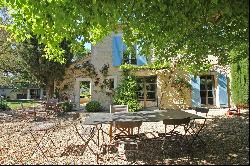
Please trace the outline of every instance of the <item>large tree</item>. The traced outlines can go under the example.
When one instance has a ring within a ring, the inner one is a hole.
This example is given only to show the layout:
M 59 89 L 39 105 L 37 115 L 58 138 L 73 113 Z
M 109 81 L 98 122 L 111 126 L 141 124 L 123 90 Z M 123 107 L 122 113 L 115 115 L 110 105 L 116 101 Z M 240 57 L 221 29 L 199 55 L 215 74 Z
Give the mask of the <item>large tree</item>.
M 20 48 L 16 44 L 12 42 L 7 40 L 7 39 L 9 35 L 6 31 L 0 30 L 0 86 L 3 87 L 19 88 L 23 86 L 26 86 L 32 82 L 33 86 L 37 83 L 32 75 L 27 69 L 27 64 L 22 58 L 20 55 Z
M 64 73 L 65 69 L 71 62 L 73 55 L 70 51 L 68 46 L 68 42 L 64 40 L 60 45 L 64 52 L 65 63 L 62 64 L 58 62 L 50 61 L 44 57 L 44 50 L 43 52 L 44 44 L 38 44 L 38 40 L 34 37 L 22 43 L 18 43 L 12 42 L 7 40 L 8 33 L 4 31 L 0 31 L 0 66 L 0 86 L 15 88 L 21 88 L 25 86 L 30 86 L 34 85 L 46 88 L 50 97 L 53 93 L 54 87 L 54 81 L 63 78 Z
M 44 47 L 46 47 L 42 44 L 39 44 L 37 38 L 33 36 L 30 40 L 26 40 L 22 45 L 21 47 L 23 47 L 21 55 L 22 59 L 27 63 L 27 68 L 30 73 L 38 80 L 41 87 L 46 87 L 47 91 L 50 98 L 54 91 L 54 82 L 55 80 L 59 80 L 63 78 L 65 70 L 71 62 L 73 58 L 73 54 L 70 52 L 70 48 L 68 47 L 69 43 L 69 41 L 64 40 L 60 43 L 60 47 L 64 52 L 63 57 L 64 55 L 64 62 L 66 63 L 62 63 L 51 61 L 50 61 L 44 57 Z
M 78 57 L 74 57 L 70 50 L 69 45 L 70 42 L 65 40 L 62 41 L 59 46 L 63 51 L 63 59 L 65 63 L 61 63 L 47 60 L 44 52 L 45 44 L 39 44 L 36 36 L 29 34 L 33 37 L 25 39 L 23 42 L 17 42 L 7 39 L 12 39 L 9 33 L 3 29 L 0 29 L 0 86 L 16 88 L 21 88 L 25 86 L 38 86 L 46 88 L 50 97 L 53 93 L 54 87 L 54 81 L 63 78 L 64 73 L 65 69 L 71 62 L 75 58 L 84 56 L 82 53 L 77 53 Z M 0 12 L 3 19 L 1 22 L 2 25 L 7 25 L 9 16 L 6 12 L 6 8 L 3 8 Z
M 246 57 L 248 54 L 248 30 L 249 4 L 248 0 L 235 1 L 231 0 L 132 0 L 114 0 L 110 1 L 106 0 L 102 1 L 90 0 L 42 0 L 38 1 L 28 0 L 3 0 L 1 4 L 7 7 L 9 13 L 12 17 L 8 25 L 7 29 L 12 32 L 13 36 L 20 41 L 30 38 L 30 32 L 37 36 L 39 43 L 45 43 L 45 50 L 47 58 L 60 62 L 63 58 L 63 51 L 59 44 L 65 39 L 77 39 L 71 43 L 72 50 L 79 50 L 82 42 L 90 42 L 94 44 L 112 31 L 122 29 L 126 43 L 129 47 L 136 43 L 140 44 L 143 53 L 148 54 L 151 48 L 160 57 L 167 59 L 174 57 L 181 56 L 181 63 L 198 70 L 202 66 L 208 62 L 204 59 L 209 55 L 213 55 L 219 58 L 219 63 L 224 64 Z M 79 43 L 79 38 L 83 39 Z

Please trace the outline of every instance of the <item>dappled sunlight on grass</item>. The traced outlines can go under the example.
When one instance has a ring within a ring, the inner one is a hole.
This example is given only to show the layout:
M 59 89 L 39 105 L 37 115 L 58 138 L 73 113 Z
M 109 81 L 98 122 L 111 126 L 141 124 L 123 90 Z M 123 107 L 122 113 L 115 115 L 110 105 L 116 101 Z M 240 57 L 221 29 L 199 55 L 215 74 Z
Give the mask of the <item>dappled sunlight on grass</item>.
M 39 105 L 39 101 L 29 100 L 9 100 L 11 101 L 7 101 L 8 106 L 13 110 L 22 109 L 21 103 L 22 103 L 24 108 L 33 107 L 37 107 L 35 106 Z

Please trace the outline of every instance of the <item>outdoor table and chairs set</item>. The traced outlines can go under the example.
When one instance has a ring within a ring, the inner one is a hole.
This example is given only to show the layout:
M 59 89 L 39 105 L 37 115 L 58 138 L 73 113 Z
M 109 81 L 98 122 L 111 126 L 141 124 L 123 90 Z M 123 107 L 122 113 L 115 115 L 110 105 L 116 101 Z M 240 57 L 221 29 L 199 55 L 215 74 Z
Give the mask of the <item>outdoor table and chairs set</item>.
M 128 112 L 127 105 L 116 105 L 114 106 L 110 106 L 110 113 L 93 113 L 88 116 L 82 124 L 84 126 L 96 129 L 96 138 L 93 133 L 90 138 L 97 140 L 96 147 L 98 150 L 94 153 L 97 158 L 97 163 L 102 154 L 103 151 L 108 152 L 111 147 L 116 146 L 130 144 L 131 150 L 138 154 L 138 143 L 142 141 L 149 140 L 160 140 L 162 143 L 162 152 L 165 156 L 165 150 L 169 149 L 170 147 L 168 143 L 172 141 L 177 142 L 181 148 L 191 148 L 197 139 L 201 145 L 206 146 L 206 143 L 199 137 L 200 131 L 204 128 L 206 121 L 209 118 L 189 113 L 184 111 L 168 110 L 143 111 L 135 112 Z M 145 131 L 144 133 L 140 133 L 140 129 L 144 121 L 145 122 L 159 122 L 162 121 L 165 128 L 164 133 L 158 133 L 157 135 L 154 133 Z M 196 120 L 200 120 L 202 121 L 198 126 L 194 121 Z M 108 124 L 110 126 L 108 130 L 104 127 L 104 124 Z M 182 128 L 181 127 L 184 129 L 182 133 L 178 129 Z M 172 129 L 169 131 L 167 130 L 167 126 Z M 147 135 L 152 136 L 147 138 Z
M 82 121 L 78 121 L 79 118 L 74 121 L 71 125 L 74 132 L 81 140 L 84 146 L 84 150 L 89 149 L 94 156 L 95 154 L 97 163 L 103 157 L 105 153 L 110 153 L 112 148 L 117 150 L 120 145 L 131 148 L 126 149 L 134 152 L 134 154 L 138 153 L 138 143 L 152 139 L 161 141 L 162 145 L 161 147 L 163 156 L 165 155 L 167 149 L 171 148 L 169 143 L 174 142 L 181 148 L 191 148 L 197 139 L 204 147 L 206 144 L 199 136 L 199 134 L 204 127 L 207 117 L 205 117 L 183 111 L 171 110 L 140 111 L 138 112 L 128 112 L 128 105 L 114 105 L 110 107 L 110 113 L 91 113 Z M 34 127 L 28 130 L 37 146 L 37 147 L 41 152 L 45 159 L 47 157 L 43 150 L 39 145 L 43 138 L 50 134 L 58 125 L 52 124 L 45 126 L 40 127 Z M 140 132 L 141 127 L 144 122 L 159 122 L 162 121 L 165 128 L 164 133 L 158 133 L 158 131 L 150 132 Z M 34 136 L 34 132 L 45 132 L 41 138 L 40 143 Z M 203 121 L 200 125 L 195 125 L 194 121 L 198 119 Z M 54 142 L 51 138 L 50 140 L 54 146 Z M 180 133 L 179 128 L 183 128 Z M 148 137 L 149 134 L 152 137 Z

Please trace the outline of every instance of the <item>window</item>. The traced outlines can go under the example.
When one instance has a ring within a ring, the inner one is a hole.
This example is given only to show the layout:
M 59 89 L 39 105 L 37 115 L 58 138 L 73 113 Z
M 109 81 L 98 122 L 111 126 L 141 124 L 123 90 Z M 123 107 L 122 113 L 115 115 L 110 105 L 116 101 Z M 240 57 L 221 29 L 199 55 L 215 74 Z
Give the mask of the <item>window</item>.
M 137 94 L 139 100 L 155 101 L 156 99 L 156 90 L 157 86 L 156 81 L 156 76 L 152 76 L 148 77 L 138 77 L 137 80 L 138 87 Z
M 31 99 L 38 99 L 40 96 L 40 89 L 30 89 L 30 95 Z
M 214 80 L 214 76 L 212 75 L 207 75 L 205 76 L 201 76 L 200 79 L 200 90 L 201 104 L 204 105 L 215 105 L 215 97 Z
M 136 65 L 137 64 L 136 57 L 136 47 L 137 49 L 136 45 L 131 49 L 133 50 L 129 50 L 126 48 L 124 49 L 123 54 L 123 64 L 132 64 Z
M 123 60 L 123 64 L 131 64 L 136 65 L 137 63 L 136 58 L 126 57 L 128 58 L 124 57 Z
M 108 76 L 104 81 L 104 82 L 106 86 L 106 91 L 109 92 L 113 91 L 116 87 L 116 83 L 117 81 L 116 76 Z

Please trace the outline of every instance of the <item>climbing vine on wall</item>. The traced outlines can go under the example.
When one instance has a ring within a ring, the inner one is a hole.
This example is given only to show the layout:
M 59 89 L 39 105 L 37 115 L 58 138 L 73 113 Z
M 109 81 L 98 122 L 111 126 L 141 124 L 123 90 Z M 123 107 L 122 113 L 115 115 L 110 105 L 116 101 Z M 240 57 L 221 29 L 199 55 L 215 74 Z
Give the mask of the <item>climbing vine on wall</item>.
M 85 69 L 90 77 L 93 78 L 97 76 L 97 74 L 94 66 L 91 62 L 90 64 L 90 61 L 87 61 L 81 64 L 77 64 L 73 67 L 76 69 Z
M 104 64 L 100 70 L 100 71 L 104 77 L 107 77 L 108 74 L 109 64 Z
M 120 66 L 121 69 L 126 72 L 127 71 L 132 71 L 130 70 L 136 71 L 144 69 L 155 70 L 165 69 L 169 69 L 170 67 L 170 63 L 165 61 L 154 61 L 156 62 L 147 65 L 141 66 L 129 64 L 125 64 Z
M 137 92 L 137 84 L 134 76 L 124 76 L 122 80 L 118 86 L 115 90 L 115 94 L 113 100 L 114 104 L 124 105 L 128 105 L 129 109 L 130 112 L 134 112 L 139 110 L 141 107 L 139 104 L 137 97 L 136 90 Z

